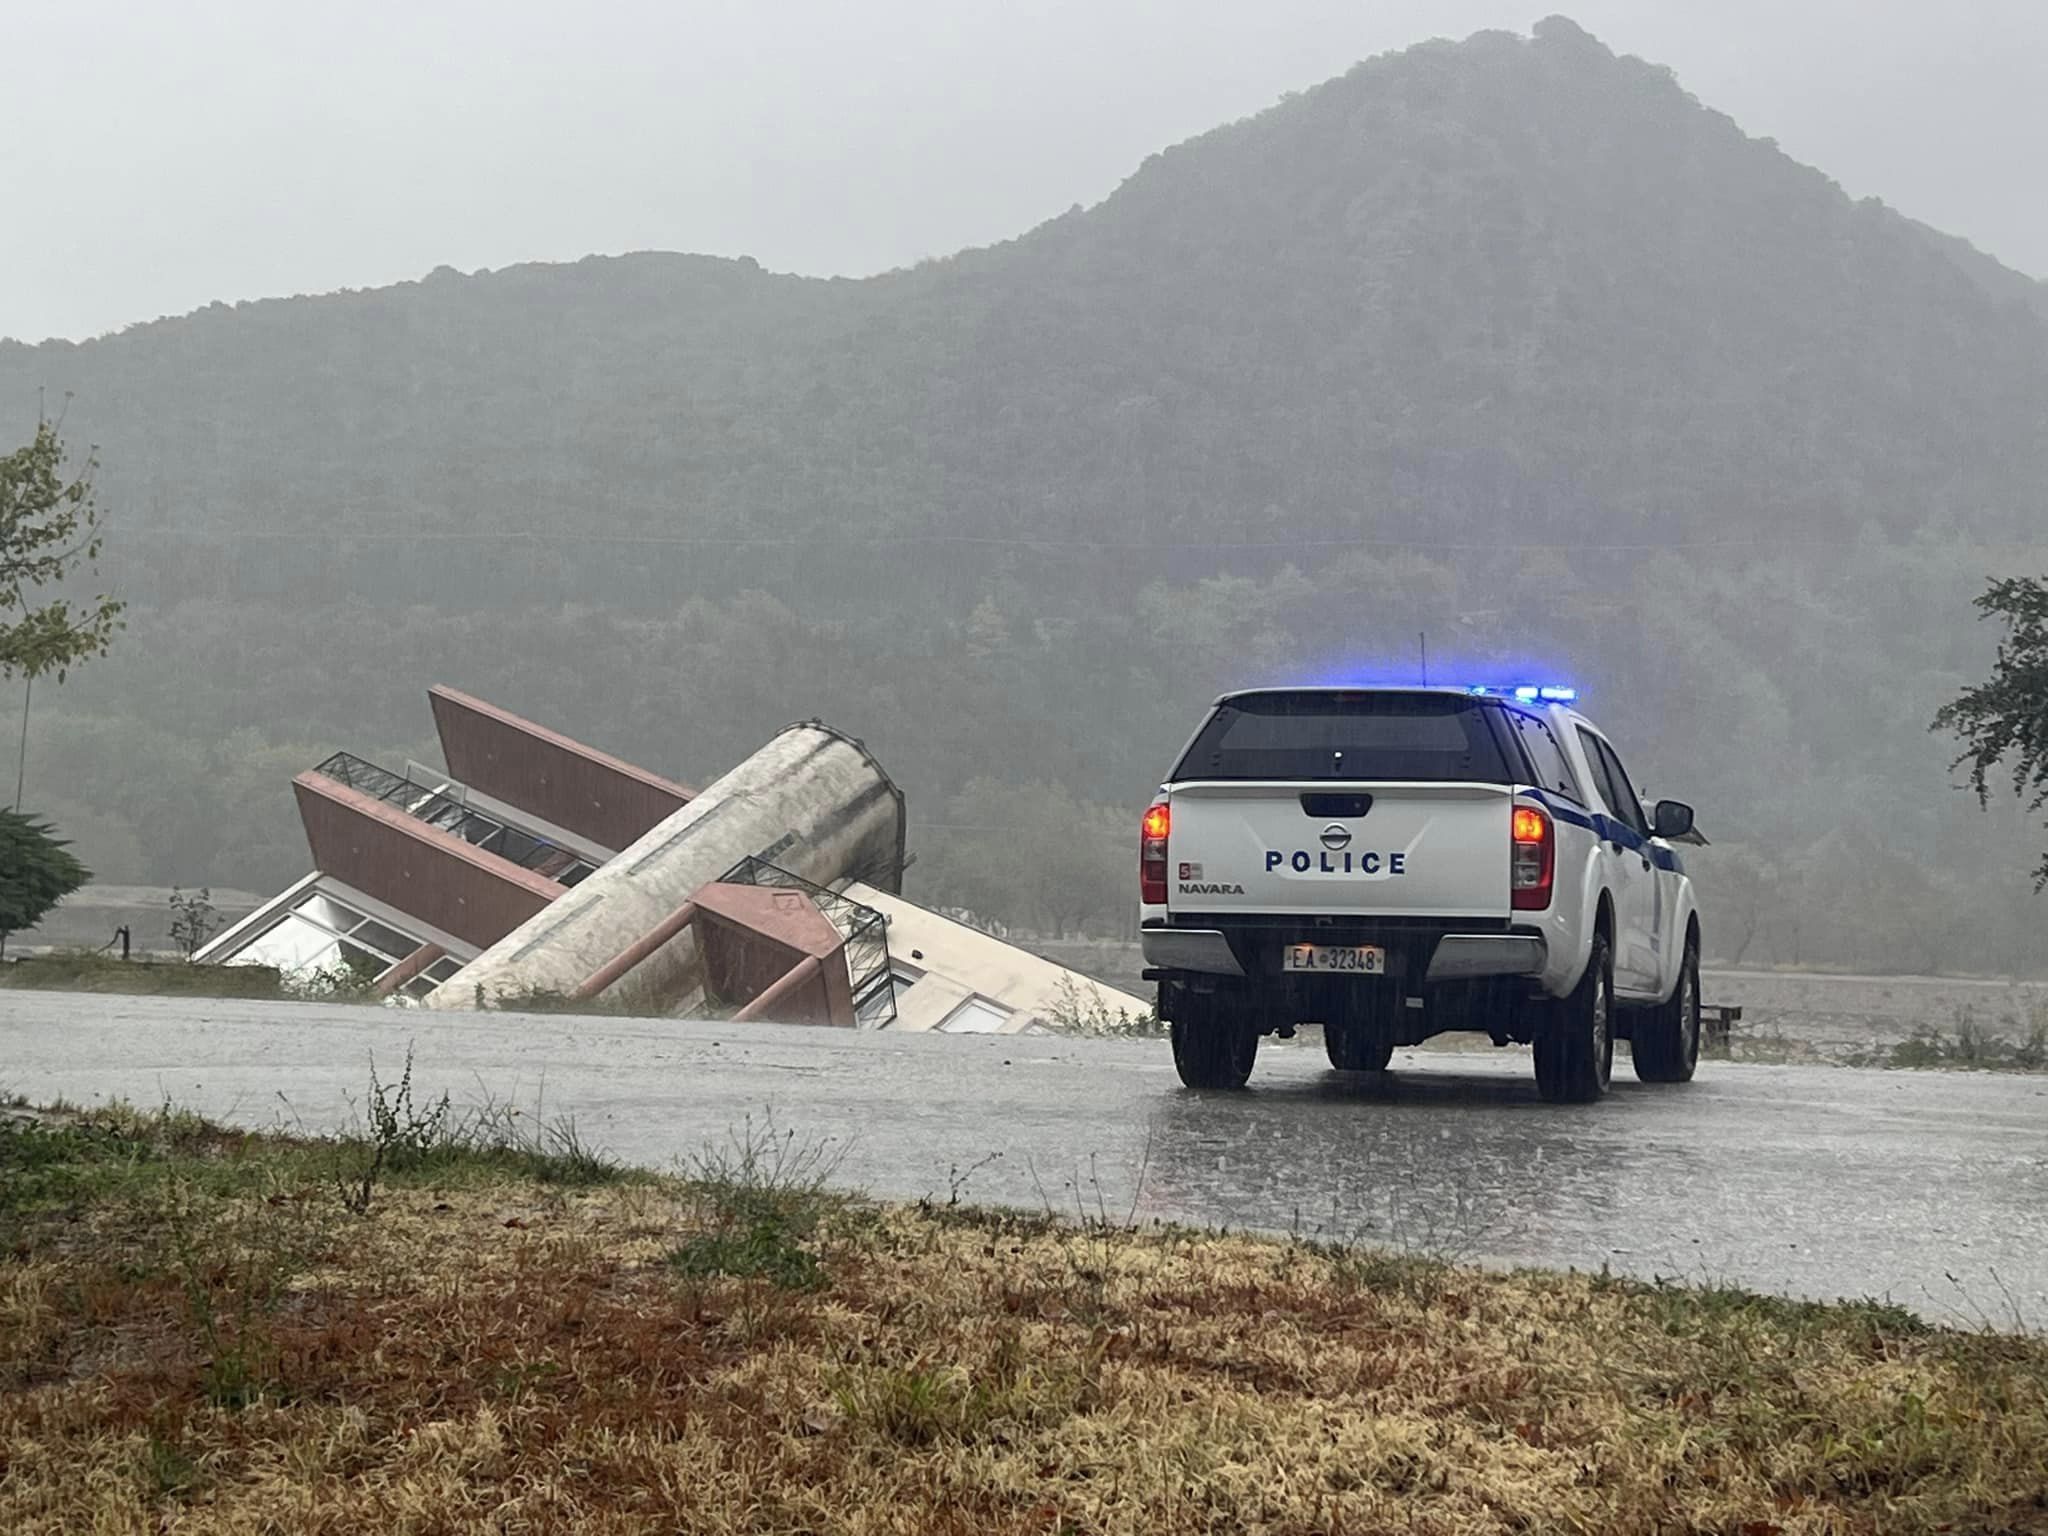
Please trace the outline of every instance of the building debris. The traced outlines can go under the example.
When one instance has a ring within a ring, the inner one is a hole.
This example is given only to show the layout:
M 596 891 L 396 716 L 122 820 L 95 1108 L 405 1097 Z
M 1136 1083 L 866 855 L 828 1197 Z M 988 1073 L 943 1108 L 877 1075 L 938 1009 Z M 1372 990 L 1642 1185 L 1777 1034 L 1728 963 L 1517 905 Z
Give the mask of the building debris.
M 315 869 L 201 949 L 201 962 L 270 964 L 291 973 L 333 972 L 392 1000 L 453 1009 L 586 1002 L 597 1010 L 961 1033 L 1059 1029 L 1078 1004 L 1103 1017 L 1144 1015 L 1150 1005 L 904 899 L 906 821 L 902 794 L 862 744 L 817 721 L 791 726 L 701 792 L 639 768 L 449 688 L 429 691 L 447 770 L 412 763 L 396 772 L 341 751 L 293 782 Z

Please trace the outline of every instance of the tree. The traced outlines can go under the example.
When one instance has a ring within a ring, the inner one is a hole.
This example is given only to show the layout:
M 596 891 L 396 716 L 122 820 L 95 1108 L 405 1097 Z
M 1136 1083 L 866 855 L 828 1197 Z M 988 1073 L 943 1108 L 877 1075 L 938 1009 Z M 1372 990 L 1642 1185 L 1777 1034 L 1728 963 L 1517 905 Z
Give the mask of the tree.
M 0 459 L 0 678 L 22 674 L 32 679 L 54 672 L 61 682 L 70 665 L 105 652 L 120 624 L 123 603 L 103 594 L 84 601 L 54 596 L 31 607 L 35 592 L 64 580 L 80 566 L 91 567 L 100 555 L 102 515 L 93 495 L 92 475 L 98 464 L 89 453 L 82 471 L 67 478 L 67 454 L 53 424 L 41 422 L 30 444 Z
M 1995 581 L 1975 602 L 1982 615 L 2002 617 L 2006 628 L 1989 682 L 1964 691 L 1937 713 L 1932 726 L 1961 736 L 1966 747 L 1951 766 L 1968 765 L 1970 782 L 1982 806 L 1988 804 L 1992 776 L 2009 761 L 2014 793 L 2024 797 L 2030 812 L 2048 804 L 2048 579 L 2014 578 Z M 2034 871 L 2036 891 L 2048 886 L 2048 852 Z
M 1715 919 L 1707 930 L 1717 957 L 1731 968 L 1740 968 L 1780 897 L 1778 870 L 1748 847 L 1730 846 L 1717 849 L 1710 869 L 1694 876 L 1706 907 Z
M 946 825 L 919 833 L 933 843 L 930 859 L 920 862 L 921 890 L 934 903 L 960 906 L 1010 924 L 1028 924 L 1044 936 L 1061 939 L 1090 932 L 1118 932 L 1130 925 L 1127 915 L 1135 913 L 1134 836 L 1129 819 L 1111 809 L 1082 802 L 1060 787 L 1042 783 L 1016 785 L 984 777 L 971 781 L 951 803 Z
M 219 928 L 219 913 L 210 898 L 210 888 L 203 888 L 195 894 L 188 894 L 175 885 L 168 901 L 172 915 L 168 936 L 189 962 Z
M 12 933 L 34 927 L 56 903 L 91 879 L 90 872 L 67 851 L 68 844 L 56 838 L 47 824 L 13 811 L 0 810 L 0 942 Z

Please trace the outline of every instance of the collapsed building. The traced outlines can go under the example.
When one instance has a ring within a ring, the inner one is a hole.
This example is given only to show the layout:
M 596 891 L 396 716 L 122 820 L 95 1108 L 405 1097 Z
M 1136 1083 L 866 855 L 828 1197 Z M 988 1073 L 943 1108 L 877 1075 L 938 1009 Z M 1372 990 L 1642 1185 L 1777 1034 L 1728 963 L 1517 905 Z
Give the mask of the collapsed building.
M 861 743 L 817 721 L 791 726 L 701 791 L 649 772 L 463 693 L 437 685 L 428 694 L 446 769 L 410 762 L 398 771 L 340 751 L 292 781 L 315 869 L 218 936 L 194 957 L 204 962 L 269 964 L 292 974 L 341 972 L 384 998 L 434 1008 L 516 1007 L 545 999 L 642 1014 L 966 1033 L 1052 1028 L 1072 1012 L 1141 1014 L 1147 1004 L 903 899 L 907 822 L 903 794 Z

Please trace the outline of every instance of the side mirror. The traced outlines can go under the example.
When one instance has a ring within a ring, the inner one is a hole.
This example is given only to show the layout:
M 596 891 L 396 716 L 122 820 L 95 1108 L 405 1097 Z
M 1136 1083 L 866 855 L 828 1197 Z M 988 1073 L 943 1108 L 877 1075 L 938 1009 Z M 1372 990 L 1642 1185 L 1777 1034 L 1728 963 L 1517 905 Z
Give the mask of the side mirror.
M 1683 802 L 1667 799 L 1656 802 L 1653 813 L 1653 834 L 1660 839 L 1674 840 L 1686 837 L 1694 831 L 1695 817 L 1694 808 Z

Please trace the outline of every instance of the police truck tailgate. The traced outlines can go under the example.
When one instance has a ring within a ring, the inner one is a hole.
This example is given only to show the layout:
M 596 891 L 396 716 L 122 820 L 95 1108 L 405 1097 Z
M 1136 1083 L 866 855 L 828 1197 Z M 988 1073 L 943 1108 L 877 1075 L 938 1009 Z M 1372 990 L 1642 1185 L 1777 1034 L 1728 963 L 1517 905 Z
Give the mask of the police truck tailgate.
M 1514 791 L 1505 785 L 1446 782 L 1338 782 L 1182 782 L 1170 790 L 1171 828 L 1168 856 L 1168 908 L 1176 914 L 1238 913 L 1505 919 L 1510 913 L 1510 833 Z

